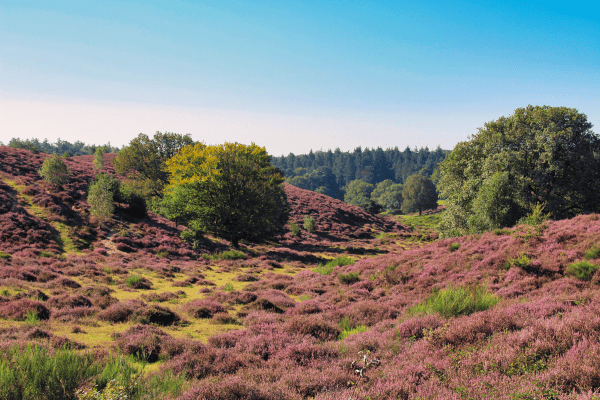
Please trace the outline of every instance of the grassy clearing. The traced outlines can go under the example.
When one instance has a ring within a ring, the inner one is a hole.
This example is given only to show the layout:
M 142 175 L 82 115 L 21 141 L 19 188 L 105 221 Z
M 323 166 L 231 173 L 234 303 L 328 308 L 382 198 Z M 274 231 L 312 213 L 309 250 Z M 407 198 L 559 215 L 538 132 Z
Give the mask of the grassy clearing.
M 484 311 L 494 306 L 499 301 L 498 297 L 487 292 L 486 288 L 482 286 L 478 286 L 473 288 L 449 286 L 447 288 L 435 291 L 426 301 L 415 306 L 408 310 L 413 314 L 432 314 L 437 313 L 448 318 L 463 315 L 468 315 L 478 311 Z

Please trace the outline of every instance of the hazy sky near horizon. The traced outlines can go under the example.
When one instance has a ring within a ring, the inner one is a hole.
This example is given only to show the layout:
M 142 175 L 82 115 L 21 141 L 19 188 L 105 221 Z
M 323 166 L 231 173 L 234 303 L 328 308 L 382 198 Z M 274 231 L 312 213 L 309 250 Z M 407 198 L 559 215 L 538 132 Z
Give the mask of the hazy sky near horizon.
M 0 140 L 6 144 L 12 137 L 76 141 L 123 146 L 141 132 L 151 135 L 157 130 L 191 134 L 194 139 L 213 144 L 231 141 L 259 144 L 275 155 L 338 147 L 344 151 L 358 147 L 437 147 L 450 149 L 488 122 L 529 104 L 573 107 L 586 114 L 600 134 L 600 13 L 589 2 L 507 1 L 228 1 L 10 1 L 0 0 Z

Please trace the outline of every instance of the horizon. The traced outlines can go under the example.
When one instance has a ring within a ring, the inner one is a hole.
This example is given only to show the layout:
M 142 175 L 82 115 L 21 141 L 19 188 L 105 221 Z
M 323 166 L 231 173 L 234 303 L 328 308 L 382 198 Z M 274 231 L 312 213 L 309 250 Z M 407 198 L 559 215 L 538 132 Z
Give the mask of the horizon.
M 597 95 L 600 23 L 583 4 L 572 4 L 569 8 L 544 2 L 489 4 L 431 1 L 409 4 L 391 2 L 328 4 L 309 2 L 290 4 L 267 2 L 247 4 L 235 1 L 205 2 L 136 3 L 128 1 L 88 2 L 61 1 L 49 5 L 36 0 L 12 6 L 0 5 L 0 117 L 4 122 L 0 140 L 6 144 L 11 138 L 77 141 L 121 147 L 142 132 L 151 137 L 155 131 L 191 134 L 194 140 L 215 144 L 227 141 L 264 146 L 271 155 L 303 154 L 320 149 L 389 148 L 422 147 L 450 149 L 488 123 L 529 104 L 574 107 L 596 126 L 600 120 L 600 99 Z

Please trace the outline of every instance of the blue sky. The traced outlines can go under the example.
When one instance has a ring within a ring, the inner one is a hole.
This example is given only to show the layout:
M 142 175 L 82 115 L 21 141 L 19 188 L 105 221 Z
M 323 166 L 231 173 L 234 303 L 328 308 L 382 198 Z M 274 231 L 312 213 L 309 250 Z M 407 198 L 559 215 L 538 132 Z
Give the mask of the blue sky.
M 216 144 L 226 141 L 255 142 L 276 155 L 329 148 L 430 146 L 450 149 L 488 122 L 528 104 L 575 107 L 597 126 L 600 122 L 600 14 L 589 2 L 429 1 L 392 2 L 340 1 L 271 2 L 247 1 L 43 1 L 0 2 L 0 141 L 31 137 L 123 145 L 141 132 L 151 135 L 158 130 L 192 134 L 194 139 Z

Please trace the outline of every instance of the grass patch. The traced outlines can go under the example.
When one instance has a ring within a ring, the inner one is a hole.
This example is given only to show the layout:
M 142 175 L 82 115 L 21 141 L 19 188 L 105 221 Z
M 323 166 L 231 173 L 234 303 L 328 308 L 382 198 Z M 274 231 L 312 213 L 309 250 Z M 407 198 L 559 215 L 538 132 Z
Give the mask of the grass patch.
M 333 266 L 331 267 L 340 266 L 353 265 L 356 261 L 350 257 L 345 256 L 341 256 L 341 257 L 336 258 L 326 263 L 325 266 Z
M 410 312 L 414 314 L 432 314 L 437 313 L 448 318 L 461 315 L 468 315 L 478 311 L 483 311 L 488 309 L 495 305 L 498 301 L 498 297 L 487 292 L 486 288 L 479 286 L 473 288 L 461 287 L 454 287 L 450 285 L 446 288 L 441 290 L 436 290 L 426 301 L 411 308 Z
M 587 261 L 581 261 L 579 262 L 573 263 L 567 266 L 566 271 L 566 275 L 574 276 L 581 280 L 590 280 L 592 276 L 600 267 L 600 266 L 591 263 Z
M 459 249 L 460 247 L 460 243 L 451 243 L 448 248 L 450 252 L 453 252 Z
M 0 251 L 0 259 L 4 259 L 9 260 L 12 258 L 12 255 L 9 254 L 2 251 Z
M 364 325 L 359 325 L 359 326 L 342 331 L 338 338 L 339 340 L 343 340 L 348 337 L 352 335 L 368 331 L 368 328 Z
M 523 269 L 527 269 L 531 267 L 533 263 L 534 260 L 528 257 L 529 256 L 525 253 L 521 253 L 519 257 L 514 259 L 508 259 L 507 265 L 507 269 L 513 266 L 519 267 Z

